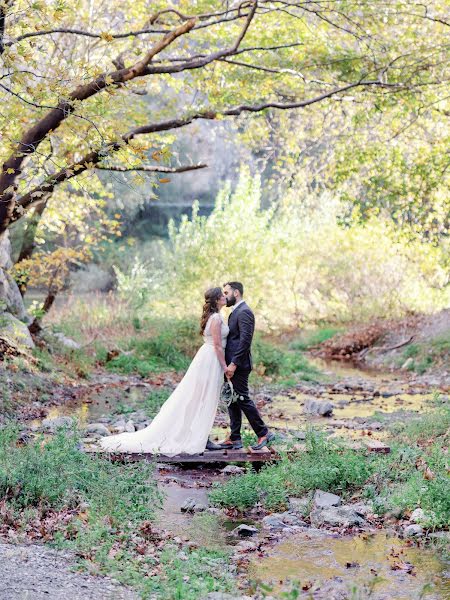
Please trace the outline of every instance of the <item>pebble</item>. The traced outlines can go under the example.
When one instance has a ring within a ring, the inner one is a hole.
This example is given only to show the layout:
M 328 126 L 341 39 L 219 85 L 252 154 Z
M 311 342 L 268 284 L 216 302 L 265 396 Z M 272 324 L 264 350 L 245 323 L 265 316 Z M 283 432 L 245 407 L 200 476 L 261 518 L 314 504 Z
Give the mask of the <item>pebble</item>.
M 221 473 L 225 475 L 232 475 L 245 473 L 245 469 L 236 465 L 227 465 L 227 466 L 222 469 L 221 468 Z
M 34 600 L 95 600 L 138 600 L 139 596 L 132 590 L 116 583 L 113 579 L 74 572 L 73 568 L 76 563 L 76 556 L 66 551 L 58 551 L 39 545 L 12 545 L 0 543 L 0 561 L 2 566 L 0 576 L 0 589 L 4 591 L 7 595 L 0 594 L 0 598 L 11 600 L 21 600 L 27 598 Z
M 419 537 L 423 535 L 423 529 L 420 525 L 416 524 L 409 524 L 404 530 L 404 532 L 405 536 L 410 537 Z

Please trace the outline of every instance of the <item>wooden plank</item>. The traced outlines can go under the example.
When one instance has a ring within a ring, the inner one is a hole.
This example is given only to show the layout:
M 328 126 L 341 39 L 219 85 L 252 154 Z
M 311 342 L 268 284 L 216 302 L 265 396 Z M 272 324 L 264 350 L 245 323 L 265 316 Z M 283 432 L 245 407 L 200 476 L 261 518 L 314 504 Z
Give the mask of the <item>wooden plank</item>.
M 280 456 L 265 448 L 260 451 L 247 450 L 228 450 L 206 451 L 203 453 L 192 455 L 186 454 L 182 454 L 174 456 L 158 455 L 147 453 L 136 453 L 110 452 L 90 450 L 85 451 L 100 456 L 106 457 L 113 461 L 122 462 L 153 461 L 160 463 L 171 464 L 204 464 L 223 463 L 246 462 L 257 463 L 278 460 Z
M 378 440 L 374 439 L 373 439 L 369 441 L 365 441 L 364 443 L 366 447 L 369 452 L 388 454 L 391 450 L 389 446 Z

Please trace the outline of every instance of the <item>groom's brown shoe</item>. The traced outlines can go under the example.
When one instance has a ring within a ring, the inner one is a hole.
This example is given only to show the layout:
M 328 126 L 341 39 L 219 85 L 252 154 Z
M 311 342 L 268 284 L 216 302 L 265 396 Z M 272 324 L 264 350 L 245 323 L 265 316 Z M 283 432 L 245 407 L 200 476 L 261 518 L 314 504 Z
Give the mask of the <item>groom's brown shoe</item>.
M 241 440 L 233 440 L 227 439 L 222 442 L 219 443 L 220 448 L 223 449 L 238 450 L 243 448 L 243 445 Z

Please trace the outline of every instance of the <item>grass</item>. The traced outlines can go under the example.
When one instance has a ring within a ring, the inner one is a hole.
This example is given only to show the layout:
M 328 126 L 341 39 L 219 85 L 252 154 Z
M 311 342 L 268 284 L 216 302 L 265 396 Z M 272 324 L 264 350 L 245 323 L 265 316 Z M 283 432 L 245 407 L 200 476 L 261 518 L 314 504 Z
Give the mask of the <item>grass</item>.
M 331 440 L 327 440 L 314 431 L 308 432 L 306 452 L 300 453 L 293 458 L 284 456 L 278 464 L 264 466 L 259 473 L 250 472 L 232 478 L 223 484 L 215 484 L 210 495 L 211 501 L 218 506 L 247 510 L 259 503 L 269 510 L 286 509 L 289 496 L 301 496 L 312 490 L 319 489 L 336 493 L 345 497 L 357 493 L 362 497 L 372 500 L 376 511 L 382 514 L 395 509 L 405 514 L 421 506 L 427 515 L 427 527 L 448 528 L 450 524 L 450 486 L 448 474 L 448 460 L 446 452 L 450 422 L 450 407 L 441 405 L 435 412 L 421 416 L 416 421 L 399 426 L 392 432 L 391 455 L 379 455 L 349 450 Z
M 256 374 L 272 377 L 282 381 L 293 376 L 298 379 L 306 381 L 317 381 L 320 377 L 320 373 L 318 369 L 311 365 L 304 355 L 298 352 L 283 348 L 270 341 L 264 340 L 260 335 L 256 335 L 252 347 L 252 353 Z
M 155 595 L 162 600 L 182 599 L 195 600 L 212 591 L 234 591 L 234 585 L 227 566 L 227 554 L 217 551 L 187 549 L 184 553 L 175 546 L 162 541 L 152 523 L 161 500 L 151 465 L 147 463 L 118 464 L 80 452 L 76 432 L 61 429 L 49 440 L 38 439 L 23 447 L 17 444 L 18 431 L 13 425 L 0 429 L 0 497 L 2 501 L 2 520 L 0 530 L 11 529 L 17 536 L 31 534 L 33 538 L 53 543 L 56 547 L 73 549 L 80 558 L 80 565 L 92 573 L 109 575 L 124 583 L 135 587 L 144 599 Z
M 305 351 L 316 346 L 342 332 L 343 328 L 329 326 L 323 327 L 313 331 L 306 331 L 297 339 L 290 343 L 290 347 L 292 350 Z
M 403 364 L 406 361 L 408 361 L 407 370 L 415 372 L 419 374 L 423 374 L 433 366 L 441 364 L 447 364 L 450 359 L 450 332 L 446 332 L 426 342 L 419 342 L 408 345 L 400 356 L 399 365 Z

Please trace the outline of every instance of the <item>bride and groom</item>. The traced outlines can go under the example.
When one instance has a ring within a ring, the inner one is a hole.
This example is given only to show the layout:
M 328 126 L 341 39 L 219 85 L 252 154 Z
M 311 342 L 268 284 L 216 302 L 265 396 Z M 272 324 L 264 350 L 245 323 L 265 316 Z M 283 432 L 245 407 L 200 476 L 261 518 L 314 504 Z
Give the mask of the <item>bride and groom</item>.
M 183 378 L 149 426 L 139 431 L 102 438 L 100 443 L 103 450 L 135 453 L 139 452 L 156 453 L 171 456 L 182 454 L 198 454 L 205 450 L 232 449 L 242 449 L 241 432 L 243 412 L 258 438 L 258 443 L 251 448 L 258 450 L 267 445 L 275 437 L 268 430 L 249 394 L 248 380 L 252 367 L 251 346 L 255 323 L 254 314 L 243 299 L 243 285 L 239 282 L 228 282 L 223 288 L 217 287 L 206 291 L 200 327 L 204 342 L 195 356 Z M 215 417 L 223 383 L 227 379 L 231 380 L 234 392 L 233 401 L 228 406 L 231 433 L 228 438 L 218 445 L 211 442 L 209 436 Z M 227 325 L 220 311 L 226 303 L 232 310 Z

